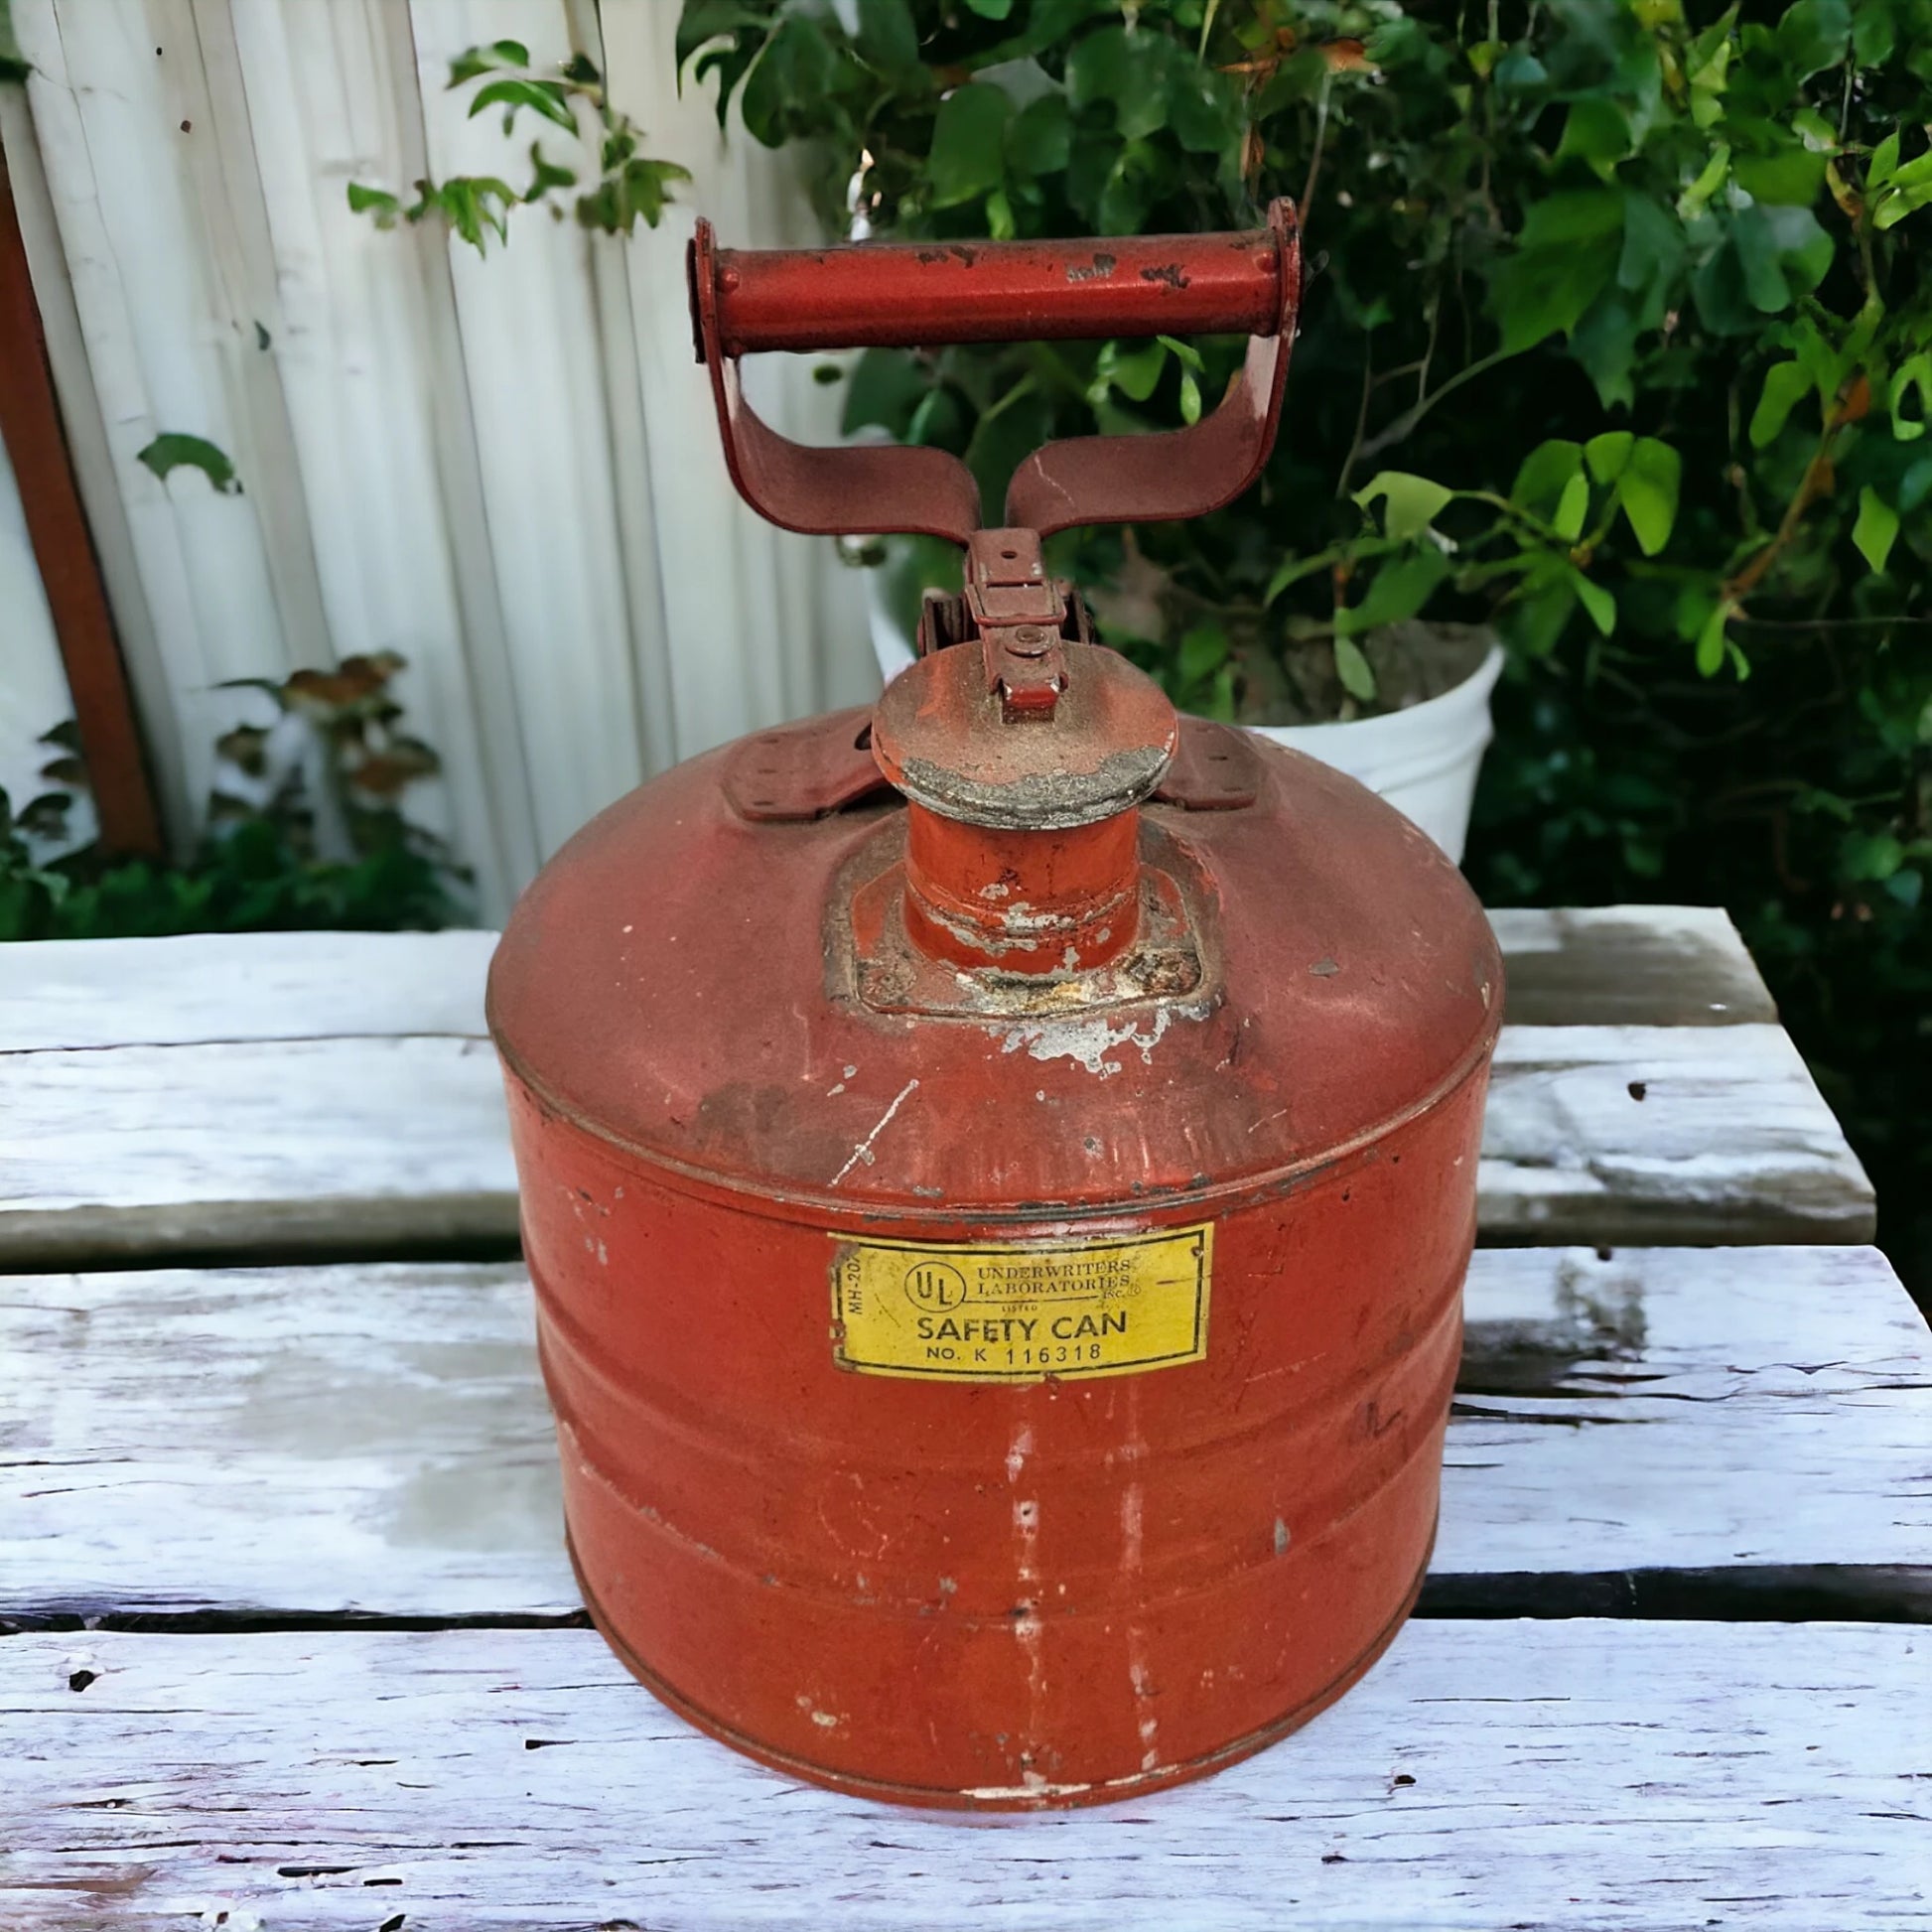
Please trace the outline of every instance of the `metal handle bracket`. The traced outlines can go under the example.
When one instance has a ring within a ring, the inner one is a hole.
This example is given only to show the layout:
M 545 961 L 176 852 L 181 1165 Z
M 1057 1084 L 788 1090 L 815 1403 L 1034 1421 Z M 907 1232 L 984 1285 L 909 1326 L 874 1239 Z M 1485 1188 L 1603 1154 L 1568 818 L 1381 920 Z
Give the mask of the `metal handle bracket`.
M 688 258 L 696 348 L 710 374 L 728 467 L 739 492 L 768 520 L 789 529 L 822 534 L 926 534 L 968 546 L 983 524 L 978 486 L 964 464 L 946 451 L 910 446 L 807 447 L 779 434 L 758 416 L 744 397 L 737 358 L 753 349 L 1143 335 L 1241 328 L 1251 331 L 1247 355 L 1216 409 L 1188 428 L 1138 436 L 1074 438 L 1047 444 L 1020 465 L 1008 491 L 1003 525 L 1041 536 L 1086 523 L 1188 519 L 1223 505 L 1255 481 L 1274 442 L 1302 289 L 1299 229 L 1292 202 L 1277 200 L 1264 229 L 1248 233 L 1073 243 L 872 245 L 814 251 L 726 251 L 701 219 Z

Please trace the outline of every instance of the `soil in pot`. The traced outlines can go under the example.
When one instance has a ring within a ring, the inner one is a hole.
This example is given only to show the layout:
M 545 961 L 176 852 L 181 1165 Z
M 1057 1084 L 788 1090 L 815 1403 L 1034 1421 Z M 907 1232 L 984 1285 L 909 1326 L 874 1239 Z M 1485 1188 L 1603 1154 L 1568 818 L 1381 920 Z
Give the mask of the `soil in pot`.
M 1279 656 L 1262 646 L 1241 654 L 1238 718 L 1244 725 L 1303 726 L 1354 721 L 1400 711 L 1448 693 L 1475 674 L 1494 642 L 1493 632 L 1479 625 L 1412 621 L 1379 627 L 1358 640 L 1376 680 L 1376 698 L 1359 701 L 1345 690 L 1335 669 L 1332 649 L 1326 637 L 1291 645 Z

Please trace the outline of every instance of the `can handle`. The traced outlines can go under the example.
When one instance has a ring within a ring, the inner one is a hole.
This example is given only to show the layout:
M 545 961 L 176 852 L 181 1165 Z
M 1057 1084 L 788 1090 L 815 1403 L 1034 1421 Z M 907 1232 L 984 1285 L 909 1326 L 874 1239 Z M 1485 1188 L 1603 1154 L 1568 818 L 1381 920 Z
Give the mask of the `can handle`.
M 946 451 L 912 446 L 806 447 L 780 435 L 756 415 L 744 398 L 737 359 L 751 351 L 1247 331 L 1249 351 L 1216 410 L 1186 428 L 1138 436 L 1073 438 L 1045 445 L 1021 464 L 1008 490 L 1003 526 L 1047 534 L 1080 524 L 1179 519 L 1200 515 L 1234 498 L 1257 477 L 1274 440 L 1301 293 L 1299 229 L 1292 202 L 1272 203 L 1266 228 L 1239 233 L 1048 242 L 866 244 L 817 250 L 720 250 L 709 221 L 700 221 L 687 258 L 697 357 L 709 367 L 728 467 L 739 492 L 772 523 L 810 533 L 924 533 L 966 545 L 983 524 L 977 484 L 965 465 Z

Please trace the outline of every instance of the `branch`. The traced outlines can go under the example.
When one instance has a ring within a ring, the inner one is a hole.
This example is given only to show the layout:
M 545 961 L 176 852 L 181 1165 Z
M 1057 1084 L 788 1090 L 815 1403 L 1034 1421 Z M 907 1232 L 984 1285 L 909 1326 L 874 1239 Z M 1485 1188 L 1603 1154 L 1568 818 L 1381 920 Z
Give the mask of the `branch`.
M 1405 439 L 1434 407 L 1456 388 L 1512 356 L 1516 351 L 1500 347 L 1487 355 L 1480 357 L 1444 381 L 1433 393 L 1424 397 L 1361 447 L 1358 453 L 1360 460 L 1366 461 Z

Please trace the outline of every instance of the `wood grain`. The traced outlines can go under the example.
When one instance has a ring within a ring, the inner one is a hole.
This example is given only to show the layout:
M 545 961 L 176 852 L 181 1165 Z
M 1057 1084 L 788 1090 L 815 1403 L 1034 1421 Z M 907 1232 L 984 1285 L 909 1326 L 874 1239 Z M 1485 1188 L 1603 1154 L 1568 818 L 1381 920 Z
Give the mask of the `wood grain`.
M 1255 1932 L 1303 1923 L 1396 1928 L 1881 1927 L 1928 1925 L 1924 1782 L 1932 1741 L 1923 1696 L 1928 1634 L 1894 1627 L 1573 1622 L 1412 1623 L 1363 1685 L 1294 1737 L 1203 1782 L 1098 1811 L 971 1822 L 874 1805 L 791 1783 L 697 1734 L 630 1683 L 595 1634 L 581 1631 L 21 1636 L 0 1644 L 0 1809 L 9 1822 L 0 1915 L 9 1924 L 108 1929 L 217 1923 L 240 1932 L 371 1932 L 377 1925 L 732 1932 L 750 1926 L 1090 1932 Z
M 432 935 L 298 934 L 61 944 L 0 949 L 0 1266 L 15 1268 L 229 1255 L 261 1260 L 511 1247 L 517 1230 L 514 1185 L 492 1053 L 481 1029 L 481 984 L 493 936 L 458 931 Z M 1480 1176 L 1479 1219 L 1487 1240 L 1861 1241 L 1874 1220 L 1869 1185 L 1788 1037 L 1773 1024 L 1720 1026 L 1508 1025 L 1498 1051 Z M 1710 1008 L 1754 1012 L 1739 976 L 1755 977 L 1722 914 L 1691 908 L 1615 908 L 1608 914 L 1502 914 L 1522 958 L 1568 960 L 1569 984 L 1585 984 L 1578 960 L 1601 947 L 1598 987 L 1615 985 L 1615 957 L 1681 956 Z
M 1870 1184 L 1788 1036 L 1779 1026 L 1749 1024 L 1719 1028 L 1621 1027 L 1504 1027 L 1495 1056 L 1478 1178 L 1478 1221 L 1484 1239 L 1616 1242 L 1867 1241 L 1876 1221 Z
M 15 1369 L 0 1384 L 0 1615 L 45 1616 L 560 1615 L 581 1603 L 563 1556 L 553 1438 L 534 1359 L 530 1290 L 517 1267 L 417 1264 L 229 1272 L 105 1273 L 0 1282 L 0 1351 Z M 1448 1449 L 1438 1576 L 1513 1578 L 1516 1607 L 1565 1606 L 1573 1575 L 1867 1566 L 1866 1614 L 1921 1613 L 1932 1555 L 1932 1338 L 1882 1259 L 1872 1250 L 1802 1249 L 1479 1251 L 1470 1278 L 1464 1367 Z
M 59 941 L 0 951 L 0 1051 L 424 1034 L 485 1037 L 482 991 L 495 932 L 460 929 L 430 934 L 327 933 L 210 934 L 128 941 Z M 1775 1009 L 1734 927 L 1721 908 L 1665 905 L 1568 909 L 1502 909 L 1490 913 L 1507 964 L 1512 1024 L 1664 1026 L 1775 1021 Z
M 1512 1024 L 1542 1026 L 1598 1025 L 1700 1027 L 1776 1022 L 1776 1007 L 1728 914 L 1720 906 L 1618 905 L 1587 908 L 1503 908 L 1488 913 L 1506 961 L 1506 1011 Z

